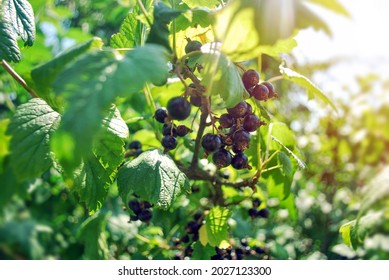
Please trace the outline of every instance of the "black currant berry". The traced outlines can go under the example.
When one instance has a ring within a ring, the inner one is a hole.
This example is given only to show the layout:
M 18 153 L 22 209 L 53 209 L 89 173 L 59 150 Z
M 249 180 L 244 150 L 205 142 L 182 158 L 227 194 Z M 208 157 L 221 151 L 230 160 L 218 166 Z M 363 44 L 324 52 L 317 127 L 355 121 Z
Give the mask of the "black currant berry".
M 245 116 L 243 124 L 243 128 L 248 132 L 253 132 L 257 130 L 261 125 L 262 123 L 258 117 L 259 116 L 253 115 L 255 114 L 251 114 Z
M 191 41 L 193 40 L 189 41 L 188 41 L 187 45 L 185 47 L 185 53 L 187 54 L 194 51 L 198 51 L 201 50 L 202 45 L 201 42 L 200 42 L 196 40 Z
M 184 235 L 181 239 L 182 242 L 187 243 L 191 240 L 190 239 L 188 235 Z
M 216 166 L 218 169 L 226 167 L 230 165 L 231 163 L 232 158 L 231 154 L 228 150 L 224 149 L 219 149 L 218 151 L 213 154 L 212 158 L 213 162 Z
M 197 107 L 201 107 L 201 96 L 199 95 L 191 95 L 189 101 L 190 99 L 190 103 L 194 106 Z
M 193 234 L 197 232 L 198 232 L 198 231 L 200 227 L 200 226 L 197 222 L 193 221 L 192 221 L 188 222 L 188 223 L 185 228 L 187 233 L 193 233 Z
M 254 249 L 257 254 L 264 254 L 265 252 L 265 250 L 263 248 L 259 247 L 255 247 Z
M 186 135 L 190 132 L 191 132 L 191 129 L 187 127 L 184 125 L 178 125 L 176 130 L 177 132 L 177 136 L 178 136 L 182 137 Z
M 147 209 L 143 209 L 138 215 L 139 220 L 143 222 L 147 222 L 151 220 L 152 216 L 152 214 L 151 210 Z
M 254 198 L 252 202 L 253 208 L 257 208 L 261 205 L 262 201 L 258 198 L 255 198 L 255 200 Z
M 258 84 L 259 80 L 259 74 L 256 70 L 252 69 L 251 69 L 247 71 L 242 75 L 242 81 L 247 91 L 248 90 L 249 92 L 250 88 L 251 88 Z
M 216 254 L 216 255 L 211 256 L 211 260 L 223 260 L 223 257 L 220 255 Z
M 275 91 L 274 86 L 269 82 L 264 82 L 260 84 L 266 87 L 267 87 L 268 91 L 269 91 L 268 96 L 270 98 L 276 97 L 278 96 L 276 92 Z
M 266 208 L 262 208 L 264 209 L 259 210 L 258 214 L 259 216 L 264 218 L 268 218 L 270 213 L 268 209 Z
M 247 167 L 248 167 L 248 158 L 243 152 L 239 152 L 232 158 L 231 165 L 236 169 L 243 169 Z
M 219 119 L 219 123 L 221 128 L 230 128 L 232 127 L 234 123 L 234 119 L 231 115 L 227 114 L 222 114 Z
M 202 147 L 208 152 L 214 152 L 220 148 L 222 144 L 221 140 L 219 136 L 215 134 L 208 133 L 204 135 L 201 142 Z
M 176 148 L 177 144 L 177 139 L 174 137 L 169 135 L 165 135 L 162 140 L 162 146 L 167 150 L 172 150 Z
M 135 214 L 139 214 L 140 213 L 142 209 L 140 204 L 138 200 L 134 199 L 129 201 L 128 206 Z
M 232 139 L 233 139 L 234 145 L 236 151 L 242 151 L 246 150 L 249 146 L 250 140 L 250 135 L 247 131 L 243 130 L 238 130 L 240 131 L 235 132 Z
M 174 138 L 177 134 L 177 130 L 176 128 L 171 126 L 172 125 L 164 124 L 162 129 L 162 133 L 164 136 L 168 135 L 170 136 L 174 136 Z
M 135 221 L 139 220 L 138 216 L 136 215 L 130 215 L 130 221 Z
M 269 90 L 265 85 L 261 84 L 259 84 L 254 87 L 252 91 L 252 96 L 254 96 L 254 98 L 260 101 L 266 101 L 269 97 Z
M 152 204 L 150 202 L 146 201 L 143 201 L 140 203 L 142 208 L 147 209 L 152 207 Z
M 168 117 L 168 113 L 166 109 L 164 108 L 158 108 L 155 112 L 154 117 L 158 122 L 163 123 L 164 123 L 166 118 Z
M 199 221 L 200 219 L 201 217 L 202 219 L 203 213 L 201 212 L 197 212 L 199 213 L 196 213 L 193 217 L 195 221 Z
M 169 100 L 167 105 L 167 109 L 169 114 L 173 119 L 180 120 L 184 120 L 189 116 L 191 109 L 191 104 L 184 98 L 180 96 L 176 97 L 174 97 Z
M 258 211 L 258 210 L 254 208 L 250 208 L 248 211 L 249 216 L 254 219 L 255 218 L 257 217 L 259 212 Z
M 246 115 L 246 114 L 248 110 L 248 103 L 244 101 L 238 103 L 235 107 L 227 109 L 228 113 L 234 118 L 240 118 Z
M 142 148 L 142 145 L 140 141 L 136 140 L 135 140 L 131 142 L 130 141 L 128 148 L 131 149 L 138 150 Z

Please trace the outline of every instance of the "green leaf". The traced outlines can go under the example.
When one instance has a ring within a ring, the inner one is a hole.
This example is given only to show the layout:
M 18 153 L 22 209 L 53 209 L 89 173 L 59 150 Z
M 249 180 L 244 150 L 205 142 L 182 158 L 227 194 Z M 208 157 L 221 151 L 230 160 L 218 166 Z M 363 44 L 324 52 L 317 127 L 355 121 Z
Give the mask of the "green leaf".
M 254 1 L 239 0 L 237 1 L 230 1 L 228 5 L 219 10 L 215 14 L 215 20 L 213 26 L 214 33 L 217 40 L 222 42 L 222 51 L 234 61 L 242 61 L 251 59 L 259 56 L 261 51 L 257 48 L 260 44 L 260 33 L 257 32 L 255 24 L 256 20 L 255 15 L 255 6 Z
M 6 135 L 7 128 L 9 124 L 10 120 L 11 119 L 2 119 L 4 120 L 0 120 L 0 174 L 3 170 L 3 163 L 5 158 L 9 153 L 9 144 L 11 137 L 8 135 Z
M 326 22 L 313 12 L 300 1 L 295 2 L 297 3 L 295 9 L 295 17 L 296 21 L 295 23 L 295 27 L 301 29 L 312 27 L 316 30 L 320 30 L 324 32 L 328 35 L 332 35 L 331 31 Z
M 191 260 L 208 260 L 212 257 L 211 256 L 215 255 L 215 248 L 211 246 L 208 244 L 205 246 L 204 246 L 199 242 L 195 242 L 193 246 L 193 253 L 191 257 Z
M 91 214 L 100 209 L 106 197 L 109 187 L 113 182 L 118 167 L 123 160 L 124 150 L 124 143 L 123 139 L 128 137 L 128 129 L 125 122 L 122 119 L 118 110 L 114 108 L 111 112 L 111 115 L 103 119 L 103 129 L 96 137 L 93 143 L 93 152 L 91 156 L 84 159 L 80 168 L 75 171 L 75 183 L 76 191 L 79 193 L 81 200 L 85 202 Z
M 213 9 L 214 8 L 221 3 L 220 2 L 219 0 L 184 0 L 181 2 L 183 2 L 189 6 L 190 8 L 205 7 Z
M 276 137 L 272 136 L 272 139 L 282 146 L 296 161 L 298 164 L 299 168 L 303 169 L 306 168 L 306 165 L 303 160 L 302 160 L 294 153 L 279 140 Z
M 90 217 L 82 223 L 78 232 L 78 238 L 82 241 L 85 246 L 84 258 L 91 260 L 102 260 L 108 258 L 109 251 L 107 239 L 106 229 L 107 221 L 110 214 L 99 212 L 94 215 Z
M 34 42 L 35 38 L 35 22 L 33 10 L 29 2 L 25 0 L 4 0 L 3 6 L 0 9 L 3 14 L 0 17 L 5 19 L 5 21 L 12 25 L 13 28 L 17 35 L 21 37 L 25 43 L 25 45 L 32 46 Z
M 197 8 L 195 9 L 189 10 L 185 10 L 181 15 L 177 17 L 176 22 L 176 32 L 181 31 L 193 26 L 198 25 L 199 25 L 204 28 L 207 27 L 212 24 L 213 20 L 210 10 L 202 8 Z
M 215 206 L 217 207 L 212 208 L 209 213 L 206 217 L 206 223 L 205 223 L 208 240 L 209 245 L 213 247 L 217 246 L 220 247 L 224 243 L 228 243 L 228 223 L 227 223 L 230 213 L 228 209 L 220 206 Z
M 181 11 L 171 9 L 167 6 L 161 2 L 157 2 L 159 3 L 154 7 L 154 21 L 151 26 L 150 32 L 146 42 L 148 43 L 157 44 L 163 46 L 171 52 L 171 49 L 169 41 L 169 31 L 168 24 L 175 18 L 181 14 Z
M 68 107 L 64 113 L 60 128 L 54 136 L 53 147 L 56 154 L 65 170 L 71 171 L 79 165 L 83 156 L 88 157 L 91 153 L 91 148 L 93 140 L 101 128 L 101 120 L 108 109 L 117 97 L 124 97 L 139 92 L 146 82 L 156 83 L 166 80 L 168 73 L 166 62 L 166 50 L 162 47 L 154 45 L 146 45 L 128 52 L 123 56 L 115 51 L 102 51 L 86 54 L 66 68 L 62 74 L 54 81 L 54 91 L 67 101 Z M 67 145 L 67 150 L 62 148 Z
M 114 48 L 130 48 L 142 45 L 144 35 L 146 27 L 138 18 L 140 10 L 139 5 L 136 5 L 133 9 L 131 13 L 129 13 L 123 22 L 120 27 L 119 33 L 112 35 L 110 42 L 110 46 Z
M 141 197 L 141 199 L 146 200 L 165 210 L 169 208 L 171 204 L 180 193 L 184 190 L 189 193 L 190 189 L 189 181 L 185 174 L 179 170 L 173 160 L 168 155 L 164 154 L 159 150 L 150 150 L 143 153 L 135 159 L 124 164 L 120 169 L 118 173 L 117 180 L 120 196 L 124 202 L 128 201 L 131 194 L 134 193 Z
M 297 45 L 297 43 L 295 39 L 294 39 L 292 35 L 291 37 L 284 39 L 280 39 L 273 45 L 263 45 L 259 47 L 260 52 L 267 55 L 275 58 L 279 58 L 280 55 L 286 53 L 290 53 Z
M 28 193 L 29 186 L 28 182 L 24 181 L 22 182 L 18 182 L 19 175 L 18 177 L 8 162 L 9 162 L 9 157 L 6 157 L 4 161 L 5 161 L 3 168 L 0 172 L 0 183 L 1 181 L 0 190 L 0 205 L 4 207 L 6 205 L 12 201 L 12 198 L 15 194 L 21 198 L 26 198 Z
M 289 176 L 293 175 L 293 168 L 292 163 L 290 159 L 284 152 L 280 152 L 278 155 L 278 159 L 281 165 L 281 170 L 284 175 Z
M 249 96 L 244 87 L 238 67 L 222 53 L 213 49 L 211 45 L 210 51 L 200 56 L 199 63 L 204 66 L 202 84 L 207 87 L 207 94 L 212 95 L 220 95 L 225 103 L 225 107 L 231 108 Z
M 34 82 L 34 88 L 40 97 L 44 99 L 48 104 L 54 108 L 58 108 L 63 106 L 61 100 L 52 93 L 52 87 L 55 80 L 66 67 L 77 58 L 81 55 L 91 50 L 96 49 L 100 49 L 102 46 L 102 40 L 99 38 L 94 38 L 83 44 L 74 47 L 62 53 L 53 59 L 45 63 L 34 68 L 31 72 L 31 76 Z
M 315 96 L 321 100 L 325 103 L 329 105 L 336 111 L 337 111 L 336 107 L 321 90 L 315 85 L 306 77 L 288 68 L 284 67 L 281 64 L 280 68 L 280 72 L 283 76 L 285 80 L 286 79 L 291 81 L 303 87 L 307 90 L 308 96 L 311 99 Z
M 12 136 L 10 147 L 11 152 L 10 156 L 11 164 L 19 180 L 23 180 L 39 176 L 53 165 L 53 156 L 50 150 L 50 139 L 53 133 L 58 127 L 60 120 L 60 115 L 56 112 L 43 100 L 38 98 L 34 98 L 23 104 L 18 107 L 8 127 L 7 133 Z
M 16 36 L 13 31 L 13 27 L 9 24 L 5 22 L 0 22 L 0 60 L 5 59 L 6 61 L 13 62 L 19 62 L 21 59 L 21 55 L 20 51 L 18 47 L 17 40 Z
M 308 0 L 306 1 L 311 2 L 317 4 L 334 12 L 345 16 L 350 17 L 350 13 L 344 8 L 345 7 L 338 2 L 340 1 L 334 0 Z

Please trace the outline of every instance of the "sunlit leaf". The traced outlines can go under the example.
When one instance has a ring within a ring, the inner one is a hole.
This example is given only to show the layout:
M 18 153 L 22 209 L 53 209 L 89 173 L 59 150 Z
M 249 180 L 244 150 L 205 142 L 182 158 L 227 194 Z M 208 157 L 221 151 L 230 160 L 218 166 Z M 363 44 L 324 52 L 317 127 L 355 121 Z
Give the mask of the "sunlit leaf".
M 350 14 L 348 10 L 344 8 L 345 7 L 341 4 L 340 4 L 338 0 L 308 0 L 306 1 L 311 2 L 319 5 L 334 12 L 345 16 L 350 17 Z
M 214 247 L 216 246 L 220 247 L 224 243 L 228 243 L 228 224 L 227 222 L 230 214 L 229 209 L 217 206 L 211 209 L 209 213 L 206 217 L 206 221 L 205 225 L 207 233 L 208 241 L 209 245 Z
M 291 81 L 305 88 L 307 91 L 309 97 L 311 100 L 314 96 L 318 98 L 326 104 L 330 105 L 336 112 L 337 110 L 335 106 L 327 96 L 314 84 L 306 77 L 292 70 L 281 65 L 280 68 L 280 72 L 283 76 L 285 80 L 286 79 Z

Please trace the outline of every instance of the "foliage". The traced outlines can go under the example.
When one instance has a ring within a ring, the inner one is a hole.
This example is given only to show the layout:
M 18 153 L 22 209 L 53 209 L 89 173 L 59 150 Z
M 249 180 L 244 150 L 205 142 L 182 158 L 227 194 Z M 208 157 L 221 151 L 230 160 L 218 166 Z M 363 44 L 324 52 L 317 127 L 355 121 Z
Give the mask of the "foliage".
M 0 7 L 0 57 L 4 71 L 0 72 L 2 90 L 7 102 L 0 110 L 0 204 L 0 258 L 123 259 L 209 259 L 215 255 L 215 248 L 237 250 L 241 243 L 250 248 L 245 259 L 288 259 L 358 257 L 375 258 L 370 252 L 357 255 L 340 246 L 339 228 L 346 244 L 361 248 L 374 229 L 387 229 L 387 209 L 386 190 L 376 191 L 374 180 L 368 185 L 356 219 L 347 223 L 359 207 L 336 211 L 331 208 L 345 209 L 348 204 L 338 197 L 352 195 L 345 189 L 353 184 L 341 158 L 345 157 L 356 166 L 353 172 L 358 175 L 364 163 L 358 159 L 369 152 L 369 143 L 353 146 L 353 141 L 338 133 L 344 124 L 342 119 L 323 118 L 319 133 L 321 148 L 315 150 L 313 145 L 300 148 L 300 138 L 318 136 L 313 132 L 298 134 L 290 128 L 292 119 L 309 118 L 293 106 L 293 83 L 306 90 L 310 99 L 317 98 L 334 111 L 343 112 L 304 73 L 303 69 L 293 69 L 281 60 L 281 54 L 290 53 L 297 43 L 293 38 L 300 30 L 309 26 L 331 33 L 326 24 L 305 3 L 311 2 L 348 17 L 347 11 L 336 1 L 289 1 L 294 5 L 287 17 L 270 16 L 279 13 L 281 2 L 234 0 L 224 6 L 220 1 L 151 1 L 123 1 L 113 9 L 106 9 L 107 1 L 64 1 L 59 4 L 19 0 Z M 226 130 L 218 127 L 218 117 L 242 101 L 247 102 L 264 124 L 250 134 L 250 145 L 245 152 L 249 162 L 242 170 L 229 167 L 218 169 L 212 161 L 212 155 L 201 147 L 202 136 L 207 133 L 226 135 Z M 192 109 L 185 121 L 162 120 L 167 124 L 179 124 L 188 128 L 188 134 L 178 139 L 174 150 L 163 145 L 162 125 L 154 117 L 156 109 L 167 106 L 172 97 L 181 96 L 187 99 L 197 94 L 202 102 L 198 110 Z M 271 80 L 276 86 L 276 93 L 266 101 L 255 99 L 242 80 L 242 75 L 250 68 L 260 71 L 260 83 Z M 202 48 L 185 54 L 185 45 L 192 41 L 200 41 Z M 387 149 L 385 145 L 370 155 L 369 164 L 380 162 L 381 158 L 373 158 Z M 54 36 L 44 29 L 45 24 L 57 30 Z M 142 148 L 130 148 L 134 139 L 141 142 Z M 334 163 L 328 168 L 322 164 L 326 156 Z M 30 48 L 19 49 L 18 36 Z M 363 155 L 354 159 L 351 151 L 358 149 Z M 282 28 L 284 20 L 294 23 L 287 29 Z M 371 179 L 359 176 L 359 180 L 364 183 Z M 387 256 L 387 252 L 379 252 L 379 257 Z M 267 59 L 274 64 L 259 63 Z

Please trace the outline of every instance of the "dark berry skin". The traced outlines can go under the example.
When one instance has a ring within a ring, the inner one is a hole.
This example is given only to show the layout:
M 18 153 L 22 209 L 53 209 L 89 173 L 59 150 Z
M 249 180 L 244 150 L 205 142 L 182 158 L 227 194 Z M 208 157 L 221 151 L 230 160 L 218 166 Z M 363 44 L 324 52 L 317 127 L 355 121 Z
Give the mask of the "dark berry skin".
M 258 211 L 258 210 L 254 208 L 250 208 L 248 211 L 248 213 L 251 218 L 255 218 L 257 217 L 259 212 Z
M 221 141 L 220 137 L 217 135 L 209 133 L 208 133 L 204 135 L 201 142 L 202 147 L 208 152 L 214 152 L 220 148 L 222 144 Z
M 266 208 L 262 208 L 264 209 L 259 210 L 258 214 L 259 216 L 264 218 L 268 218 L 270 213 L 269 214 L 269 210 Z
M 185 53 L 187 54 L 194 51 L 198 51 L 201 50 L 202 45 L 201 42 L 200 42 L 196 40 L 191 41 L 193 40 L 189 41 L 185 47 Z
M 177 130 L 174 126 L 172 129 L 172 126 L 167 124 L 164 124 L 162 129 L 162 133 L 165 137 L 167 135 L 174 136 L 174 138 L 177 134 Z
M 147 209 L 145 209 L 141 211 L 138 215 L 139 220 L 143 222 L 147 222 L 151 220 L 152 216 L 152 214 L 151 210 Z
M 252 69 L 251 69 L 247 71 L 242 75 L 242 81 L 247 91 L 248 90 L 249 92 L 250 88 L 251 88 L 258 84 L 259 80 L 259 74 L 256 70 Z
M 227 109 L 228 113 L 234 118 L 240 118 L 246 115 L 246 114 L 248 110 L 248 103 L 244 101 L 238 103 L 235 107 Z
M 200 226 L 197 222 L 193 221 L 190 221 L 186 226 L 186 232 L 189 233 L 194 233 L 198 232 L 198 231 L 200 227 Z
M 167 150 L 171 150 L 175 149 L 177 145 L 177 141 L 175 137 L 168 135 L 167 135 L 163 137 L 162 142 L 162 146 Z
M 167 105 L 167 109 L 169 114 L 173 119 L 180 120 L 185 120 L 190 114 L 191 108 L 191 104 L 184 98 L 180 96 L 176 97 L 174 97 L 169 100 Z
M 259 198 L 255 198 L 255 200 L 254 198 L 252 202 L 253 208 L 258 208 L 261 204 L 261 200 Z
M 231 163 L 232 157 L 230 152 L 225 149 L 219 149 L 218 151 L 213 154 L 212 159 L 214 163 L 218 169 L 226 167 L 230 165 Z
M 178 136 L 182 137 L 186 135 L 190 132 L 191 132 L 191 129 L 190 129 L 184 125 L 178 125 L 176 130 L 177 132 L 177 136 Z
M 136 214 L 139 214 L 142 210 L 141 206 L 138 200 L 134 199 L 132 200 L 130 200 L 128 204 L 129 208 Z
M 233 117 L 231 115 L 227 114 L 222 114 L 219 119 L 219 123 L 221 128 L 231 128 L 233 126 L 234 122 L 235 122 Z
M 246 131 L 244 130 L 240 130 L 236 132 L 235 132 L 232 139 L 233 139 L 234 144 L 235 148 L 239 151 L 243 151 L 249 147 L 250 138 L 250 134 Z
M 166 109 L 162 108 L 158 108 L 155 112 L 154 117 L 158 122 L 163 123 L 164 123 L 166 118 L 168 117 L 168 113 Z
M 253 132 L 257 130 L 261 125 L 262 123 L 258 117 L 259 116 L 257 116 L 253 114 L 249 114 L 251 115 L 246 115 L 244 119 L 243 126 L 244 130 L 245 130 L 248 132 Z
M 261 84 L 259 84 L 254 87 L 252 91 L 252 96 L 254 96 L 254 98 L 260 101 L 266 101 L 269 97 L 269 90 L 265 85 Z
M 181 239 L 182 242 L 187 243 L 191 240 L 190 239 L 188 235 L 184 235 Z
M 269 98 L 278 97 L 277 93 L 276 93 L 273 85 L 269 82 L 264 82 L 260 84 L 266 86 L 269 92 L 268 97 Z
M 246 155 L 244 154 L 245 153 L 239 152 L 232 158 L 231 165 L 236 169 L 243 169 L 247 167 L 248 165 L 248 159 Z
M 136 140 L 135 140 L 131 142 L 130 142 L 128 147 L 129 149 L 140 150 L 142 147 L 142 145 L 140 141 Z
M 190 98 L 190 102 L 193 106 L 198 107 L 202 106 L 201 105 L 201 96 L 199 95 L 191 95 Z

